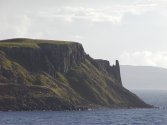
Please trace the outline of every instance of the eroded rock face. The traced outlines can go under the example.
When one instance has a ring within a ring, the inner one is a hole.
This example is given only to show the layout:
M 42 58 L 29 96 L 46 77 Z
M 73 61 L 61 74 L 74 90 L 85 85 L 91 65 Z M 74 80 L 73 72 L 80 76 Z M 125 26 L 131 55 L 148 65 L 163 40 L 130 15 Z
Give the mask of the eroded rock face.
M 30 71 L 32 72 L 36 72 L 45 71 L 49 73 L 53 72 L 54 70 L 58 71 L 62 73 L 66 73 L 68 70 L 77 65 L 78 65 L 85 60 L 85 53 L 83 48 L 81 44 L 76 43 L 72 43 L 68 45 L 65 44 L 61 45 L 47 44 L 44 43 L 39 45 L 41 47 L 39 48 L 14 47 L 4 47 L 0 48 L 2 50 L 6 53 L 9 58 L 11 58 L 22 65 Z
M 123 87 L 121 79 L 120 72 L 119 62 L 117 60 L 115 65 L 111 66 L 110 65 L 109 61 L 98 59 L 95 60 L 86 54 L 81 44 L 72 42 L 65 42 L 42 40 L 20 39 L 13 39 L 9 40 L 0 41 L 0 106 L 0 110 L 67 110 L 65 109 L 72 110 L 91 108 L 103 106 L 110 107 L 152 107 L 146 104 L 135 95 Z
M 92 63 L 101 71 L 109 75 L 112 75 L 110 76 L 114 78 L 113 79 L 117 80 L 117 85 L 123 86 L 122 85 L 122 83 L 120 71 L 119 61 L 117 59 L 115 65 L 111 66 L 109 62 L 110 61 L 99 59 L 95 59 L 91 58 L 88 54 L 87 56 L 87 59 L 91 61 L 91 63 Z

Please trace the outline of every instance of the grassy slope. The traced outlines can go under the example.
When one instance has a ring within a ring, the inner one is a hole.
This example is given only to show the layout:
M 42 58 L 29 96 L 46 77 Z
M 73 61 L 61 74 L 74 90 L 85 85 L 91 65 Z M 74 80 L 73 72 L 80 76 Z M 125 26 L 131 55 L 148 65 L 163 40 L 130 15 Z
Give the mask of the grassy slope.
M 67 78 L 70 82 L 70 84 L 75 91 L 84 98 L 90 102 L 93 103 L 105 106 L 114 107 L 112 106 L 129 107 L 147 107 L 142 100 L 141 100 L 135 95 L 123 87 L 121 86 L 116 85 L 110 75 L 105 74 L 97 69 L 88 59 L 87 61 L 81 64 L 81 66 L 79 66 L 71 70 L 66 75 Z

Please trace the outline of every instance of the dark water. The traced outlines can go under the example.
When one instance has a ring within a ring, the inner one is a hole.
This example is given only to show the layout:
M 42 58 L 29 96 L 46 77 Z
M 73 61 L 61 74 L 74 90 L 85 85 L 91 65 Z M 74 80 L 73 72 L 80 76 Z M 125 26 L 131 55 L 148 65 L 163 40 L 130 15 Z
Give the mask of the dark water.
M 99 110 L 87 111 L 83 111 L 53 112 L 0 112 L 0 125 L 167 125 L 167 109 L 163 107 L 167 107 L 166 102 L 167 96 L 167 92 L 157 91 L 156 92 L 150 91 L 136 91 L 137 94 L 141 97 L 145 99 L 145 101 L 150 102 L 153 104 L 159 105 L 162 108 L 156 109 L 107 109 Z

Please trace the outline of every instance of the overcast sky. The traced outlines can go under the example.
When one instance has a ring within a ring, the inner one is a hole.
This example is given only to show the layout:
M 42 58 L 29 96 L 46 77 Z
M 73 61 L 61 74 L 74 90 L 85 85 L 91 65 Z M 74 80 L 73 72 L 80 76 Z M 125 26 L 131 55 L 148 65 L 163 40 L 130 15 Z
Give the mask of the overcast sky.
M 67 40 L 74 41 L 82 43 L 87 53 L 89 53 L 92 57 L 97 58 L 101 58 L 109 60 L 112 64 L 116 59 L 119 59 L 122 65 L 128 64 L 129 65 L 147 65 L 158 66 L 167 68 L 167 0 L 0 0 L 0 39 L 4 39 L 18 37 L 39 38 L 46 39 Z

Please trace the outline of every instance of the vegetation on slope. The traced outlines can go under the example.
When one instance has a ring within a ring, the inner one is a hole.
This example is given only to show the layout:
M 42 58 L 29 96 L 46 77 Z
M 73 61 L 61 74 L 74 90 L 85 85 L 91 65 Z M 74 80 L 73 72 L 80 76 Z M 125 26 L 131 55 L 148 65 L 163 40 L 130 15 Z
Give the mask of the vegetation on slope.
M 117 80 L 117 77 L 119 74 L 117 67 L 111 67 L 107 61 L 101 60 L 95 60 L 86 55 L 81 45 L 76 43 L 72 45 L 69 43 L 63 42 L 39 40 L 21 39 L 15 39 L 11 40 L 0 41 L 0 110 L 68 110 L 73 110 L 97 107 L 101 106 L 108 107 L 152 107 L 146 104 L 135 95 L 123 87 L 119 76 Z M 43 44 L 43 48 L 39 49 L 37 48 L 30 49 L 26 49 L 28 46 L 28 44 L 34 47 Z M 12 48 L 8 49 L 8 47 L 12 47 L 15 46 L 20 47 L 16 49 Z M 59 46 L 61 44 L 67 45 L 67 47 Z

